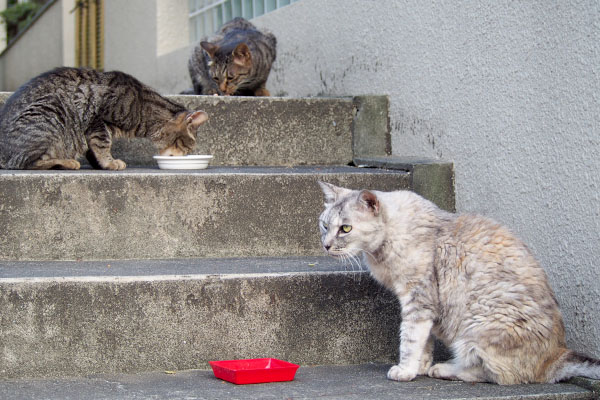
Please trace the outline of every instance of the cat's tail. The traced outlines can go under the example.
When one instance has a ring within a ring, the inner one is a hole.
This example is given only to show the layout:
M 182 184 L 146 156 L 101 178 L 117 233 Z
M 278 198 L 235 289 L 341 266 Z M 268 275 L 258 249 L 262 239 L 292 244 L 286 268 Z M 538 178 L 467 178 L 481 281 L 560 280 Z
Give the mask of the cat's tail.
M 553 383 L 565 380 L 574 377 L 579 376 L 594 379 L 600 379 L 600 360 L 592 358 L 582 354 L 569 350 L 567 350 L 557 361 L 554 366 L 554 370 L 549 378 L 548 382 Z

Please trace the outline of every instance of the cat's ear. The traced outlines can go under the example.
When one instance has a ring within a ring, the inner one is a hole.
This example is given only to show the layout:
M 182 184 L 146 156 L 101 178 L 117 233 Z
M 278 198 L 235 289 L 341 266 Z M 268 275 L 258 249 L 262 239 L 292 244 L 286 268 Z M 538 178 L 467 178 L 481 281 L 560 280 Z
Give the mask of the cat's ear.
M 204 41 L 203 40 L 200 44 L 202 48 L 206 51 L 211 58 L 212 59 L 214 59 L 215 54 L 218 48 L 218 46 L 212 43 Z
M 378 215 L 380 210 L 380 205 L 379 200 L 376 195 L 372 192 L 368 190 L 362 190 L 359 194 L 358 198 L 358 202 L 364 207 L 368 210 L 373 213 L 374 217 Z
M 234 64 L 244 67 L 251 67 L 251 53 L 249 47 L 244 43 L 240 43 L 235 49 L 232 54 L 233 56 L 233 60 Z
M 196 111 L 189 113 L 186 117 L 186 121 L 187 125 L 194 129 L 198 128 L 199 126 L 208 120 L 208 116 L 206 112 L 202 111 L 198 110 L 200 111 Z
M 318 181 L 318 185 L 319 184 L 324 194 L 325 198 L 325 205 L 333 203 L 340 197 L 350 192 L 351 190 L 340 187 L 338 187 L 329 183 Z

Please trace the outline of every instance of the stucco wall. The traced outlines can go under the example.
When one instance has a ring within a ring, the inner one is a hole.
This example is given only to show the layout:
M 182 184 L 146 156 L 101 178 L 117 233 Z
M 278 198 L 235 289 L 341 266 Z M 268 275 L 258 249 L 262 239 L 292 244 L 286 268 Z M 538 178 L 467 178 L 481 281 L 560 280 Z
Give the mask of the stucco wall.
M 600 356 L 600 285 L 598 261 L 600 257 L 600 86 L 598 71 L 600 63 L 600 3 L 593 1 L 454 1 L 429 3 L 416 0 L 304 0 L 254 20 L 257 25 L 271 29 L 278 37 L 278 62 L 268 85 L 272 92 L 291 96 L 389 94 L 394 155 L 440 157 L 455 162 L 458 211 L 483 213 L 508 225 L 528 243 L 549 274 L 565 315 L 569 342 L 574 348 Z
M 104 2 L 105 40 L 105 55 L 104 64 L 105 70 L 120 70 L 134 75 L 143 82 L 156 79 L 156 37 L 157 33 L 156 22 L 156 0 L 129 0 L 125 2 L 116 0 L 109 0 Z
M 68 12 L 73 9 L 75 4 L 75 0 L 58 0 L 49 6 L 41 16 L 9 47 L 0 56 L 0 83 L 2 91 L 13 91 L 33 77 L 52 68 L 64 65 L 72 66 L 74 62 L 74 16 Z
M 188 24 L 188 0 L 129 0 L 125 2 L 120 0 L 105 0 L 105 70 L 121 70 L 132 75 L 163 93 L 177 93 L 192 86 L 187 69 L 189 35 Z

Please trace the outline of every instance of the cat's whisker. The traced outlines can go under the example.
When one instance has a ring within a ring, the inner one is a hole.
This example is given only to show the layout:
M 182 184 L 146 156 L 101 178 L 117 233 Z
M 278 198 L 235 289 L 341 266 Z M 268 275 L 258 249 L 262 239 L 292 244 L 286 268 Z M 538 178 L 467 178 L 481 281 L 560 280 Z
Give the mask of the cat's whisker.
M 349 266 L 350 268 L 350 270 L 353 271 L 353 266 L 349 256 L 347 253 L 345 253 L 341 256 L 343 257 L 344 265 L 347 271 L 348 269 Z
M 367 270 L 362 264 L 361 258 L 359 254 L 354 254 L 357 252 L 351 252 L 353 253 L 349 253 L 357 265 L 359 271 L 367 271 Z M 357 250 L 355 251 L 361 252 L 368 253 L 368 252 L 360 248 L 354 248 L 351 250 Z
M 364 267 L 361 261 L 361 257 L 358 255 L 353 255 L 353 257 L 357 265 L 358 271 L 358 277 L 359 281 L 361 280 L 363 275 L 362 272 L 364 272 L 368 270 L 368 269 Z
M 351 259 L 349 254 L 346 252 L 344 252 L 339 254 L 339 258 L 340 262 L 344 267 L 346 271 L 350 270 L 350 271 L 354 272 L 354 266 Z
M 350 262 L 352 266 L 352 270 L 354 271 L 354 265 L 356 264 L 357 269 L 360 271 L 360 264 L 357 259 L 355 255 L 349 253 L 348 256 L 349 262 Z
M 353 278 L 356 283 L 357 280 L 357 276 L 359 280 L 361 276 L 360 272 L 362 271 L 362 266 L 358 257 L 350 251 L 347 251 L 343 253 L 344 261 L 348 263 L 349 263 L 350 269 L 353 274 Z M 356 268 L 355 270 L 355 266 L 356 264 Z

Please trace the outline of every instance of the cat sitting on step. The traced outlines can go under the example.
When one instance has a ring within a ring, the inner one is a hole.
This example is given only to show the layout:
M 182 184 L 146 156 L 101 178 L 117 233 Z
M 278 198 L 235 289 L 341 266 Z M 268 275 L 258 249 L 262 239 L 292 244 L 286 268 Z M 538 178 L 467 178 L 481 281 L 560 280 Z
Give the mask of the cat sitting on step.
M 527 247 L 506 228 L 489 219 L 473 215 L 457 215 L 443 211 L 427 200 L 409 191 L 384 192 L 364 190 L 352 190 L 320 182 L 325 198 L 325 208 L 319 219 L 322 245 L 330 256 L 353 259 L 362 253 L 372 276 L 397 296 L 401 304 L 400 349 L 399 363 L 389 370 L 388 379 L 408 382 L 418 375 L 472 382 L 493 382 L 501 384 L 556 382 L 575 376 L 600 379 L 600 361 L 567 349 L 562 317 L 555 297 L 544 272 Z M 432 364 L 434 336 L 443 341 L 455 356 L 450 362 Z
M 188 67 L 193 86 L 193 93 L 206 95 L 267 96 L 271 95 L 265 86 L 273 63 L 276 57 L 276 39 L 273 34 L 260 32 L 253 24 L 242 18 L 236 18 L 222 26 L 219 32 L 209 41 L 202 41 L 194 48 L 188 63 Z
M 162 96 L 133 77 L 122 72 L 99 72 L 94 70 L 62 67 L 42 74 L 26 83 L 10 96 L 0 111 L 0 168 L 7 169 L 80 169 L 78 158 L 85 155 L 93 167 L 112 170 L 123 170 L 127 165 L 121 160 L 113 159 L 111 152 L 112 140 L 117 137 L 148 137 L 163 155 L 186 155 L 195 148 L 197 128 L 207 120 L 207 114 L 202 111 L 188 111 L 182 106 Z

